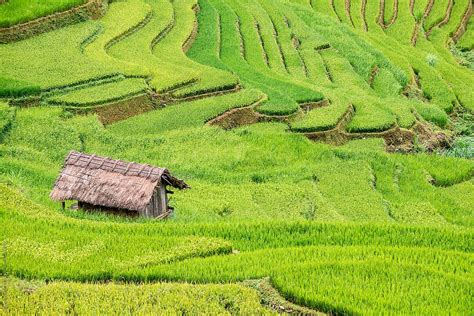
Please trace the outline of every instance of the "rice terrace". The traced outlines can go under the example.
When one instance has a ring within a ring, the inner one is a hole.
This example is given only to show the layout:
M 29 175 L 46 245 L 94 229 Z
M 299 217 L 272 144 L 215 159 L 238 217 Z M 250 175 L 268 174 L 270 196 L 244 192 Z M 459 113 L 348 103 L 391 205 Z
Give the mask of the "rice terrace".
M 472 0 L 0 0 L 0 214 L 1 236 L 0 315 L 176 315 L 248 315 L 271 314 L 323 315 L 474 315 L 474 10 Z

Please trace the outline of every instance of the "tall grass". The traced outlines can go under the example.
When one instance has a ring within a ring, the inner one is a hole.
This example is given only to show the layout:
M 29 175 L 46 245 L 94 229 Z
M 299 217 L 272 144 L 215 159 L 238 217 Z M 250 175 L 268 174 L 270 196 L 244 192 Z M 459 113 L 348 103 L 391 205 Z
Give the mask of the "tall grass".
M 108 14 L 101 20 L 89 21 L 18 42 L 0 46 L 1 96 L 12 98 L 34 94 L 64 104 L 96 104 L 124 97 L 148 87 L 173 100 L 241 86 L 224 94 L 180 102 L 104 127 L 95 116 L 72 116 L 59 106 L 15 109 L 5 104 L 0 106 L 0 233 L 8 248 L 8 274 L 25 279 L 94 281 L 228 283 L 269 276 L 273 285 L 289 300 L 329 313 L 466 314 L 472 312 L 473 160 L 424 154 L 403 155 L 385 153 L 383 139 L 356 140 L 339 147 L 315 143 L 295 133 L 333 129 L 351 106 L 356 110 L 345 128 L 347 132 L 380 132 L 397 125 L 409 129 L 420 118 L 445 128 L 450 126 L 447 112 L 456 105 L 471 108 L 470 73 L 457 65 L 443 43 L 456 27 L 467 1 L 456 1 L 452 19 L 428 38 L 421 34 L 414 48 L 410 41 L 415 21 L 409 10 L 409 0 L 400 0 L 398 20 L 385 31 L 377 23 L 379 2 L 368 2 L 366 16 L 368 31 L 364 31 L 359 3 L 351 2 L 352 25 L 345 13 L 345 2 L 312 1 L 160 0 L 130 0 L 110 3 Z M 149 220 L 121 220 L 70 210 L 64 211 L 48 197 L 66 154 L 72 149 L 169 168 L 173 174 L 186 180 L 193 189 L 173 193 L 174 215 L 165 222 Z M 183 312 L 195 313 L 200 306 L 210 313 L 260 310 L 255 294 L 235 285 L 129 285 L 52 282 L 26 296 L 21 290 L 9 292 L 16 298 L 12 313 L 35 310 L 42 301 L 46 313 L 64 313 L 74 307 L 87 313 L 93 305 L 100 310 L 147 312 L 152 308 L 163 313 L 178 311 L 174 307 L 181 303 Z M 267 115 L 299 114 L 286 123 L 261 123 L 225 131 L 205 123 L 230 109 L 259 105 L 256 110 Z M 325 99 L 331 104 L 305 113 L 300 104 Z M 418 78 L 422 94 L 401 95 L 404 88 Z M 198 35 L 186 55 L 183 48 L 198 19 Z M 437 62 L 430 65 L 425 61 L 428 54 L 437 55 Z M 192 9 L 197 2 L 202 10 L 196 17 Z
M 256 314 L 263 315 L 272 313 L 261 305 L 259 297 L 255 291 L 242 285 L 199 285 L 171 283 L 145 284 L 141 285 L 127 284 L 86 284 L 67 282 L 56 282 L 47 284 L 34 282 L 22 282 L 12 278 L 8 282 L 10 286 L 6 300 L 8 304 L 5 311 L 12 314 L 20 314 L 29 313 L 34 310 L 40 315 L 53 314 L 65 314 L 69 313 L 86 314 L 96 313 L 101 314 L 157 314 L 202 314 Z
M 60 109 L 22 109 L 17 112 L 14 126 L 0 150 L 1 181 L 0 192 L 0 219 L 9 254 L 9 274 L 22 278 L 59 279 L 82 281 L 114 280 L 143 282 L 156 280 L 200 282 L 232 282 L 269 276 L 276 288 L 293 301 L 329 312 L 346 311 L 382 312 L 389 303 L 394 313 L 427 313 L 439 310 L 439 303 L 448 311 L 461 313 L 469 309 L 470 251 L 472 244 L 472 218 L 470 202 L 461 196 L 470 196 L 473 164 L 468 160 L 420 155 L 413 156 L 389 155 L 377 148 L 367 151 L 364 141 L 339 148 L 314 144 L 300 136 L 288 134 L 282 124 L 262 124 L 226 132 L 215 128 L 201 127 L 203 121 L 230 106 L 238 106 L 261 96 L 258 92 L 245 91 L 218 97 L 214 106 L 210 100 L 199 100 L 148 113 L 131 121 L 115 124 L 109 131 L 100 125 L 95 117 L 63 118 Z M 70 148 L 168 167 L 177 175 L 189 181 L 193 189 L 175 194 L 171 202 L 176 207 L 175 216 L 167 222 L 114 222 L 85 216 L 72 218 L 57 211 L 59 207 L 48 200 L 48 193 L 60 168 L 63 157 Z M 399 292 L 408 293 L 413 301 L 425 303 L 411 305 L 399 300 Z M 322 281 L 310 292 L 306 282 L 315 278 L 315 270 Z M 354 285 L 353 299 L 342 296 L 348 283 Z M 386 297 L 378 286 L 391 288 L 394 294 Z M 441 186 L 434 186 L 427 181 L 427 172 Z M 449 281 L 450 287 L 440 287 L 441 279 Z M 193 120 L 182 120 L 186 110 Z M 85 294 L 96 290 L 85 287 Z M 367 285 L 367 291 L 356 290 Z M 241 254 L 230 254 L 233 249 Z
M 0 6 L 0 27 L 8 27 L 16 24 L 25 22 L 60 11 L 63 11 L 86 2 L 86 0 L 48 0 L 44 1 L 18 0 L 10 0 Z
M 0 143 L 2 142 L 11 128 L 15 119 L 16 109 L 12 107 L 10 107 L 6 104 L 2 102 L 0 102 Z

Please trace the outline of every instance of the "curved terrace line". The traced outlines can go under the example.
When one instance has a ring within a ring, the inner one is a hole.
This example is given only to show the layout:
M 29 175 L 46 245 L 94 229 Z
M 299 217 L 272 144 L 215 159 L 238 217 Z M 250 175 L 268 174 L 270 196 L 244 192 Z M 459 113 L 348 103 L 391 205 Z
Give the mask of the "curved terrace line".
M 385 28 L 384 15 L 385 17 L 385 0 L 380 0 L 379 3 L 379 12 L 377 18 L 377 23 L 384 28 Z
M 393 5 L 393 12 L 388 23 L 385 22 L 385 7 L 386 3 L 385 0 L 380 0 L 379 13 L 377 18 L 377 22 L 381 27 L 381 28 L 385 30 L 395 23 L 398 17 L 398 14 L 399 4 L 398 0 L 394 0 Z
M 118 35 L 110 40 L 104 45 L 104 49 L 107 54 L 109 52 L 108 51 L 112 46 L 128 37 L 141 29 L 149 23 L 153 17 L 153 13 L 154 14 L 152 10 L 150 10 L 142 21 L 135 25 L 130 28 L 123 33 Z M 115 58 L 113 56 L 109 55 L 113 58 Z M 91 43 L 94 42 L 93 40 Z
M 423 31 L 423 26 L 424 20 L 428 17 L 431 12 L 432 8 L 434 4 L 434 0 L 429 0 L 426 5 L 425 9 L 421 18 L 417 21 L 417 20 L 414 14 L 414 8 L 415 0 L 411 0 L 410 3 L 410 9 L 412 17 L 415 19 L 415 26 L 412 35 L 411 42 L 413 46 L 417 46 L 416 45 L 420 31 Z
M 426 32 L 426 36 L 428 39 L 434 29 L 436 28 L 440 28 L 449 22 L 453 8 L 454 4 L 454 0 L 449 0 L 446 10 L 444 18 L 442 20 L 431 27 Z
M 334 0 L 328 0 L 330 1 L 330 5 L 333 11 L 333 12 L 339 21 L 340 22 L 342 22 L 342 18 L 339 15 L 336 9 L 335 3 Z
M 467 24 L 468 26 L 469 21 L 473 14 L 473 5 L 472 1 L 469 1 L 468 6 L 465 11 L 465 12 L 457 29 L 454 33 L 452 37 L 452 38 L 455 43 L 461 38 L 467 29 Z
M 172 15 L 170 23 L 168 23 L 164 29 L 160 31 L 158 35 L 151 41 L 150 45 L 150 49 L 153 53 L 154 48 L 161 42 L 161 40 L 167 36 L 175 26 L 176 22 L 176 15 L 175 8 L 176 7 L 172 6 Z
M 85 3 L 60 12 L 57 12 L 37 18 L 33 20 L 17 24 L 4 28 L 0 28 L 0 43 L 7 43 L 25 39 L 63 27 L 74 24 L 89 19 L 98 19 L 104 16 L 107 11 L 107 0 L 89 0 Z
M 192 8 L 195 14 L 194 16 L 194 20 L 193 27 L 191 32 L 185 41 L 182 45 L 182 49 L 185 54 L 192 46 L 196 38 L 198 31 L 198 27 L 197 14 L 199 13 L 200 9 L 199 5 L 195 4 Z
M 386 27 L 384 28 L 388 28 L 393 25 L 396 21 L 398 17 L 399 4 L 399 0 L 394 0 L 394 3 L 393 14 L 390 20 L 387 24 L 383 25 Z
M 278 31 L 275 25 L 275 23 L 272 17 L 269 15 L 270 20 L 272 25 L 273 31 L 273 35 L 275 39 L 276 43 L 278 47 L 278 50 L 281 61 L 288 75 L 290 73 L 283 51 L 280 40 Z
M 366 18 L 366 10 L 367 0 L 361 0 L 362 5 L 361 6 L 361 15 L 364 26 L 364 31 L 367 32 L 368 32 L 368 24 Z
M 355 26 L 351 13 L 351 1 L 349 0 L 345 0 L 345 11 L 346 15 L 348 18 L 353 28 L 355 28 Z
M 266 50 L 265 44 L 262 37 L 261 28 L 260 24 L 254 15 L 254 27 L 255 27 L 257 32 L 258 38 L 262 52 L 262 56 L 268 68 L 270 68 L 270 66 L 268 54 Z

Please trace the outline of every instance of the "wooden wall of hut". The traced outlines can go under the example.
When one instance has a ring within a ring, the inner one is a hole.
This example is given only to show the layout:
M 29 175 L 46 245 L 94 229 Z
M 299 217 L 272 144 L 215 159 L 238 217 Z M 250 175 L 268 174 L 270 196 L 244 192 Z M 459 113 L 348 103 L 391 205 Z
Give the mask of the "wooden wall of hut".
M 152 197 L 148 205 L 141 215 L 150 218 L 154 218 L 162 216 L 168 214 L 168 201 L 167 197 L 165 184 L 161 181 L 155 189 Z

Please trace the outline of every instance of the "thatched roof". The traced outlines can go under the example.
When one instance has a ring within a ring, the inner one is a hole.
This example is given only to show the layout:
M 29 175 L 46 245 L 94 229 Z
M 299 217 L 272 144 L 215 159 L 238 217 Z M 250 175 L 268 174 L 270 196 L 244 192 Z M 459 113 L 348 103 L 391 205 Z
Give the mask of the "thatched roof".
M 56 181 L 50 196 L 54 201 L 76 200 L 99 206 L 138 211 L 144 210 L 148 204 L 155 188 L 161 181 L 181 190 L 188 187 L 185 182 L 172 176 L 167 169 L 155 167 L 150 165 L 128 162 L 71 151 L 65 160 L 63 169 Z

